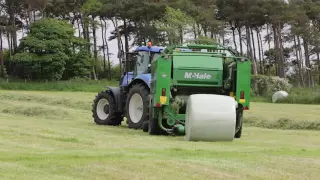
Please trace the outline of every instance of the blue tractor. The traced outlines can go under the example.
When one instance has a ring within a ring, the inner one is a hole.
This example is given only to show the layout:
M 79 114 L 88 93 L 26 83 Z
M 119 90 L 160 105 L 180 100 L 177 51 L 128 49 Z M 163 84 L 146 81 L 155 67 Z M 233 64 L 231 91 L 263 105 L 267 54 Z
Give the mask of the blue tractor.
M 163 49 L 163 48 L 154 46 L 153 47 L 149 41 L 148 46 L 140 46 L 133 52 L 127 54 L 129 58 L 122 63 L 125 70 L 119 82 L 119 87 L 108 87 L 103 91 L 97 94 L 92 105 L 92 115 L 96 124 L 100 125 L 119 126 L 126 116 L 128 128 L 139 129 L 147 129 L 147 123 L 149 116 L 149 95 L 151 79 L 150 69 L 152 61 L 156 60 L 160 55 Z

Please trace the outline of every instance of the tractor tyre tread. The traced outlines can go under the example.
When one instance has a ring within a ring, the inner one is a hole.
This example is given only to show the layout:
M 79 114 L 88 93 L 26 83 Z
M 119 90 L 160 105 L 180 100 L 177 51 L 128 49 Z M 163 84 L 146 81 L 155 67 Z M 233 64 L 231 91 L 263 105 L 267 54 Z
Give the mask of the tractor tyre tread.
M 143 125 L 145 121 L 148 121 L 149 117 L 149 109 L 148 111 L 149 103 L 149 91 L 145 85 L 141 84 L 136 84 L 132 86 L 129 91 L 126 102 L 125 109 L 127 120 L 128 127 L 131 129 L 143 129 Z M 136 93 L 138 93 L 142 97 L 143 103 L 143 114 L 141 119 L 142 120 L 137 123 L 134 123 L 134 122 L 130 120 L 129 109 L 129 104 L 131 96 Z
M 153 120 L 149 120 L 148 134 L 149 133 L 151 135 L 161 135 L 162 133 L 161 134 L 161 129 L 159 127 L 158 123 L 156 119 L 151 119 Z
M 148 132 L 149 121 L 145 121 L 142 126 L 143 133 L 144 132 Z M 150 115 L 150 114 L 149 113 L 149 115 Z
M 241 138 L 242 134 L 243 120 L 243 109 L 241 108 L 239 109 L 237 109 L 237 122 L 240 123 L 240 127 L 238 131 L 236 132 L 234 137 L 238 139 Z
M 122 120 L 121 117 L 121 113 L 116 112 L 116 105 L 114 97 L 110 91 L 102 91 L 96 95 L 92 105 L 92 116 L 94 120 L 95 123 L 99 125 L 117 126 L 121 125 Z M 97 105 L 100 99 L 101 99 L 104 98 L 108 100 L 109 104 L 109 115 L 107 119 L 106 120 L 102 120 L 98 117 L 97 112 Z

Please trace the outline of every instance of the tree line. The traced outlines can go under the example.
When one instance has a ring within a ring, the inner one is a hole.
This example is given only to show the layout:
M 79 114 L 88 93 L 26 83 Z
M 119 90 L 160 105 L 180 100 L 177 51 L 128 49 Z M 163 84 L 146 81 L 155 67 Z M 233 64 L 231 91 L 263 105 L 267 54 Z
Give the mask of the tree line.
M 9 48 L 5 53 L 5 60 L 1 61 L 2 73 L 6 68 L 8 75 L 40 77 L 54 79 L 66 79 L 78 76 L 92 75 L 92 78 L 103 77 L 111 79 L 113 75 L 112 71 L 111 54 L 109 44 L 111 40 L 116 40 L 118 52 L 117 56 L 119 64 L 116 68 L 121 71 L 121 61 L 126 58 L 126 54 L 132 46 L 143 45 L 150 40 L 156 45 L 165 45 L 185 42 L 189 39 L 210 39 L 227 46 L 237 49 L 241 55 L 246 56 L 252 60 L 252 75 L 277 76 L 288 79 L 297 86 L 310 87 L 320 83 L 320 0 L 182 0 L 1 0 L 0 30 L 1 50 L 3 50 L 2 42 L 7 41 Z M 40 46 L 42 37 L 38 32 L 50 31 L 62 26 L 70 28 L 65 29 L 65 35 L 70 39 L 66 42 L 58 40 L 53 49 L 51 42 L 57 37 L 51 37 L 46 44 Z M 44 21 L 39 24 L 34 23 L 42 19 L 65 20 L 70 26 L 51 21 Z M 32 38 L 24 38 L 18 46 L 17 33 L 22 31 Z M 78 34 L 73 37 L 71 28 L 77 29 Z M 97 40 L 98 35 L 102 40 L 102 45 L 98 45 Z M 64 71 L 57 74 L 57 68 Z M 107 36 L 107 31 L 111 31 L 111 36 Z M 44 27 L 52 27 L 45 31 Z M 112 27 L 107 26 L 110 21 Z M 36 65 L 32 62 L 41 62 Z M 32 52 L 33 56 L 26 54 Z M 99 28 L 101 34 L 97 34 Z M 61 63 L 53 63 L 57 60 Z

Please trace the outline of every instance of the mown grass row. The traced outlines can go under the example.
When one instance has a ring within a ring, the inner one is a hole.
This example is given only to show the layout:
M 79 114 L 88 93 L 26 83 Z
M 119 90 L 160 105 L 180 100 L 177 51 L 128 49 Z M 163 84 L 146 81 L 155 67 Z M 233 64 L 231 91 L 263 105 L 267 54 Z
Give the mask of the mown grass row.
M 31 94 L 33 95 L 23 94 L 13 92 L 7 93 L 9 92 L 0 92 L 0 99 L 3 100 L 11 101 L 24 102 L 38 103 L 43 104 L 54 106 L 61 106 L 65 108 L 71 108 L 83 110 L 86 110 L 91 107 L 87 100 L 86 99 L 78 98 L 80 99 L 75 99 L 67 97 L 58 97 L 60 98 L 55 97 L 51 97 L 40 95 L 41 94 L 37 95 Z
M 258 127 L 270 129 L 292 130 L 316 130 L 316 131 L 320 130 L 320 120 L 292 120 L 284 118 L 280 118 L 272 121 L 263 119 L 264 118 L 259 119 L 253 118 L 245 118 L 244 120 L 244 124 L 245 126 Z
M 22 80 L 16 80 L 8 81 L 0 78 L 0 90 L 14 90 L 37 91 L 52 91 L 75 92 L 99 92 L 105 88 L 105 86 L 118 86 L 118 82 L 116 81 L 98 80 L 100 81 L 88 80 L 74 80 L 68 81 L 46 82 L 26 82 Z M 285 99 L 279 101 L 276 103 L 295 104 L 320 104 L 320 87 L 306 88 L 292 88 L 289 93 L 289 97 Z M 259 97 L 252 94 L 251 100 L 254 102 L 271 102 L 272 94 L 267 97 Z
M 16 80 L 12 82 L 11 81 L 7 82 L 6 80 L 0 79 L 0 89 L 3 90 L 15 90 L 36 91 L 55 91 L 76 92 L 98 92 L 102 90 L 106 86 L 118 86 L 118 82 L 114 81 L 100 80 L 96 81 L 92 80 L 82 81 L 68 81 L 46 82 L 30 82 L 18 81 Z
M 6 114 L 27 116 L 30 117 L 41 117 L 53 119 L 72 119 L 74 113 L 79 114 L 79 113 L 84 114 L 89 118 L 91 117 L 91 104 L 95 94 L 93 93 L 44 93 L 13 91 L 0 91 L 0 99 L 1 105 L 0 112 Z M 262 103 L 252 103 L 253 109 L 245 113 L 244 125 L 247 126 L 275 129 L 298 130 L 320 130 L 320 119 L 317 117 L 320 112 L 317 114 L 313 114 L 313 112 L 318 112 L 317 106 L 303 107 L 300 113 L 296 115 L 289 116 L 297 107 L 295 106 L 304 106 L 302 105 L 290 105 L 280 104 L 275 107 L 275 106 Z M 268 113 L 280 113 L 271 117 Z M 303 113 L 307 113 L 313 116 L 304 116 Z M 283 118 L 287 116 L 287 115 L 282 112 L 283 111 L 287 112 L 288 118 Z M 281 112 L 276 110 L 283 109 Z M 315 107 L 313 110 L 309 108 Z
M 10 115 L 19 115 L 29 117 L 39 117 L 49 119 L 72 119 L 76 115 L 81 114 L 90 115 L 91 105 L 94 95 L 92 93 L 92 99 L 89 99 L 88 96 L 83 96 L 87 94 L 76 92 L 78 93 L 72 92 L 68 93 L 60 92 L 48 92 L 46 93 L 42 92 L 38 92 L 6 91 L 0 91 L 0 112 Z

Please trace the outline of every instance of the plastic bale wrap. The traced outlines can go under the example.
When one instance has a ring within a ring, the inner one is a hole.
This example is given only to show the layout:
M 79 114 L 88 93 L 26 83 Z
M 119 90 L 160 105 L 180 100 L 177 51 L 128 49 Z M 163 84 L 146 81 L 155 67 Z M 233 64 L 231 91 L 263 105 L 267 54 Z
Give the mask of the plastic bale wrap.
M 199 94 L 195 95 L 191 95 L 188 100 L 186 110 L 185 140 L 190 141 L 231 141 L 234 139 L 236 122 L 236 111 L 237 103 L 232 97 L 219 95 L 205 94 Z
M 275 103 L 279 100 L 280 100 L 284 99 L 288 97 L 288 93 L 285 91 L 278 91 L 274 93 L 272 97 L 272 102 Z

